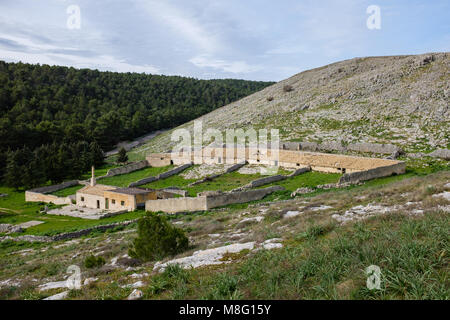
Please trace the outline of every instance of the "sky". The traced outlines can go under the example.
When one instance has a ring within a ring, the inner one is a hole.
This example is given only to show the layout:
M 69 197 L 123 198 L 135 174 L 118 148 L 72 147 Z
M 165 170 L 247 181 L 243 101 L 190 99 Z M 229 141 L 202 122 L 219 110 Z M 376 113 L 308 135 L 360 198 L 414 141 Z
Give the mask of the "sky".
M 356 57 L 410 54 L 450 51 L 450 0 L 369 0 L 149 0 L 0 0 L 0 61 L 69 66 L 112 71 L 186 76 L 202 79 L 232 78 L 254 80 L 279 81 L 305 70 Z

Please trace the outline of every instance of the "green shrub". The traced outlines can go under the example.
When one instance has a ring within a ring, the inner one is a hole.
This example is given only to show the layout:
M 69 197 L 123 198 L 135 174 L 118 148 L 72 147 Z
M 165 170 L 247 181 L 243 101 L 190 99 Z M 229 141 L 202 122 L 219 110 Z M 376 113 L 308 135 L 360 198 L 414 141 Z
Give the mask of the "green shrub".
M 87 268 L 94 268 L 103 266 L 106 262 L 104 258 L 100 256 L 99 257 L 93 256 L 95 255 L 91 255 L 87 257 L 84 262 L 84 266 Z
M 152 213 L 148 213 L 138 221 L 138 237 L 133 242 L 129 252 L 129 256 L 145 261 L 158 260 L 168 256 L 175 255 L 184 251 L 188 248 L 188 238 L 185 236 L 184 231 L 171 225 L 165 217 Z

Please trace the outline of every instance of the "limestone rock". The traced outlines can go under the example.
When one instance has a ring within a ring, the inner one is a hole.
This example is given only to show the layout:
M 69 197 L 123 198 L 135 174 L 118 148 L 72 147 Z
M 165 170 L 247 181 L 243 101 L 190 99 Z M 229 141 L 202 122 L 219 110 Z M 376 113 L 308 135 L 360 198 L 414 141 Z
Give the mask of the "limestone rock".
M 138 300 L 142 298 L 143 296 L 143 292 L 140 290 L 136 289 L 135 288 L 129 296 L 128 296 L 127 300 Z

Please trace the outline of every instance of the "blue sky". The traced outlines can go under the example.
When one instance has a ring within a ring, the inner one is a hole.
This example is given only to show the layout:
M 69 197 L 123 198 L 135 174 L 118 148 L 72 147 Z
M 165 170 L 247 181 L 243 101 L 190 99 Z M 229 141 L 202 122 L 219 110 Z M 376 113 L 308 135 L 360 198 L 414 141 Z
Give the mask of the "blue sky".
M 101 0 L 0 0 L 0 60 L 70 66 L 124 72 L 139 72 L 187 76 L 204 79 L 217 78 L 232 78 L 279 81 L 302 71 L 334 62 L 355 57 L 450 51 L 450 0 L 417 1 L 413 0 L 277 0 Z M 366 11 L 370 5 L 378 5 L 381 11 L 381 29 L 370 30 L 365 23 L 370 15 Z M 76 4 L 80 10 L 80 29 L 71 29 L 66 26 L 69 15 L 66 8 Z

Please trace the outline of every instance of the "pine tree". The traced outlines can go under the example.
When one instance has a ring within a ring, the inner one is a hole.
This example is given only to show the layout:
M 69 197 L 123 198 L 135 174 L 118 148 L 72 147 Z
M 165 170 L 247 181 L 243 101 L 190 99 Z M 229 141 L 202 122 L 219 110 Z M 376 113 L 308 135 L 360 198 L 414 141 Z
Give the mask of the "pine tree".
M 116 160 L 120 163 L 124 163 L 128 161 L 128 156 L 126 150 L 122 147 L 119 151 L 118 156 L 118 160 Z
M 94 141 L 94 142 L 91 143 L 89 149 L 90 149 L 91 157 L 92 165 L 93 163 L 96 167 L 100 167 L 104 162 L 105 155 L 102 149 L 98 143 Z
M 7 157 L 6 169 L 5 171 L 4 180 L 7 186 L 17 189 L 22 185 L 22 169 L 20 163 L 20 155 L 18 151 L 9 151 Z

